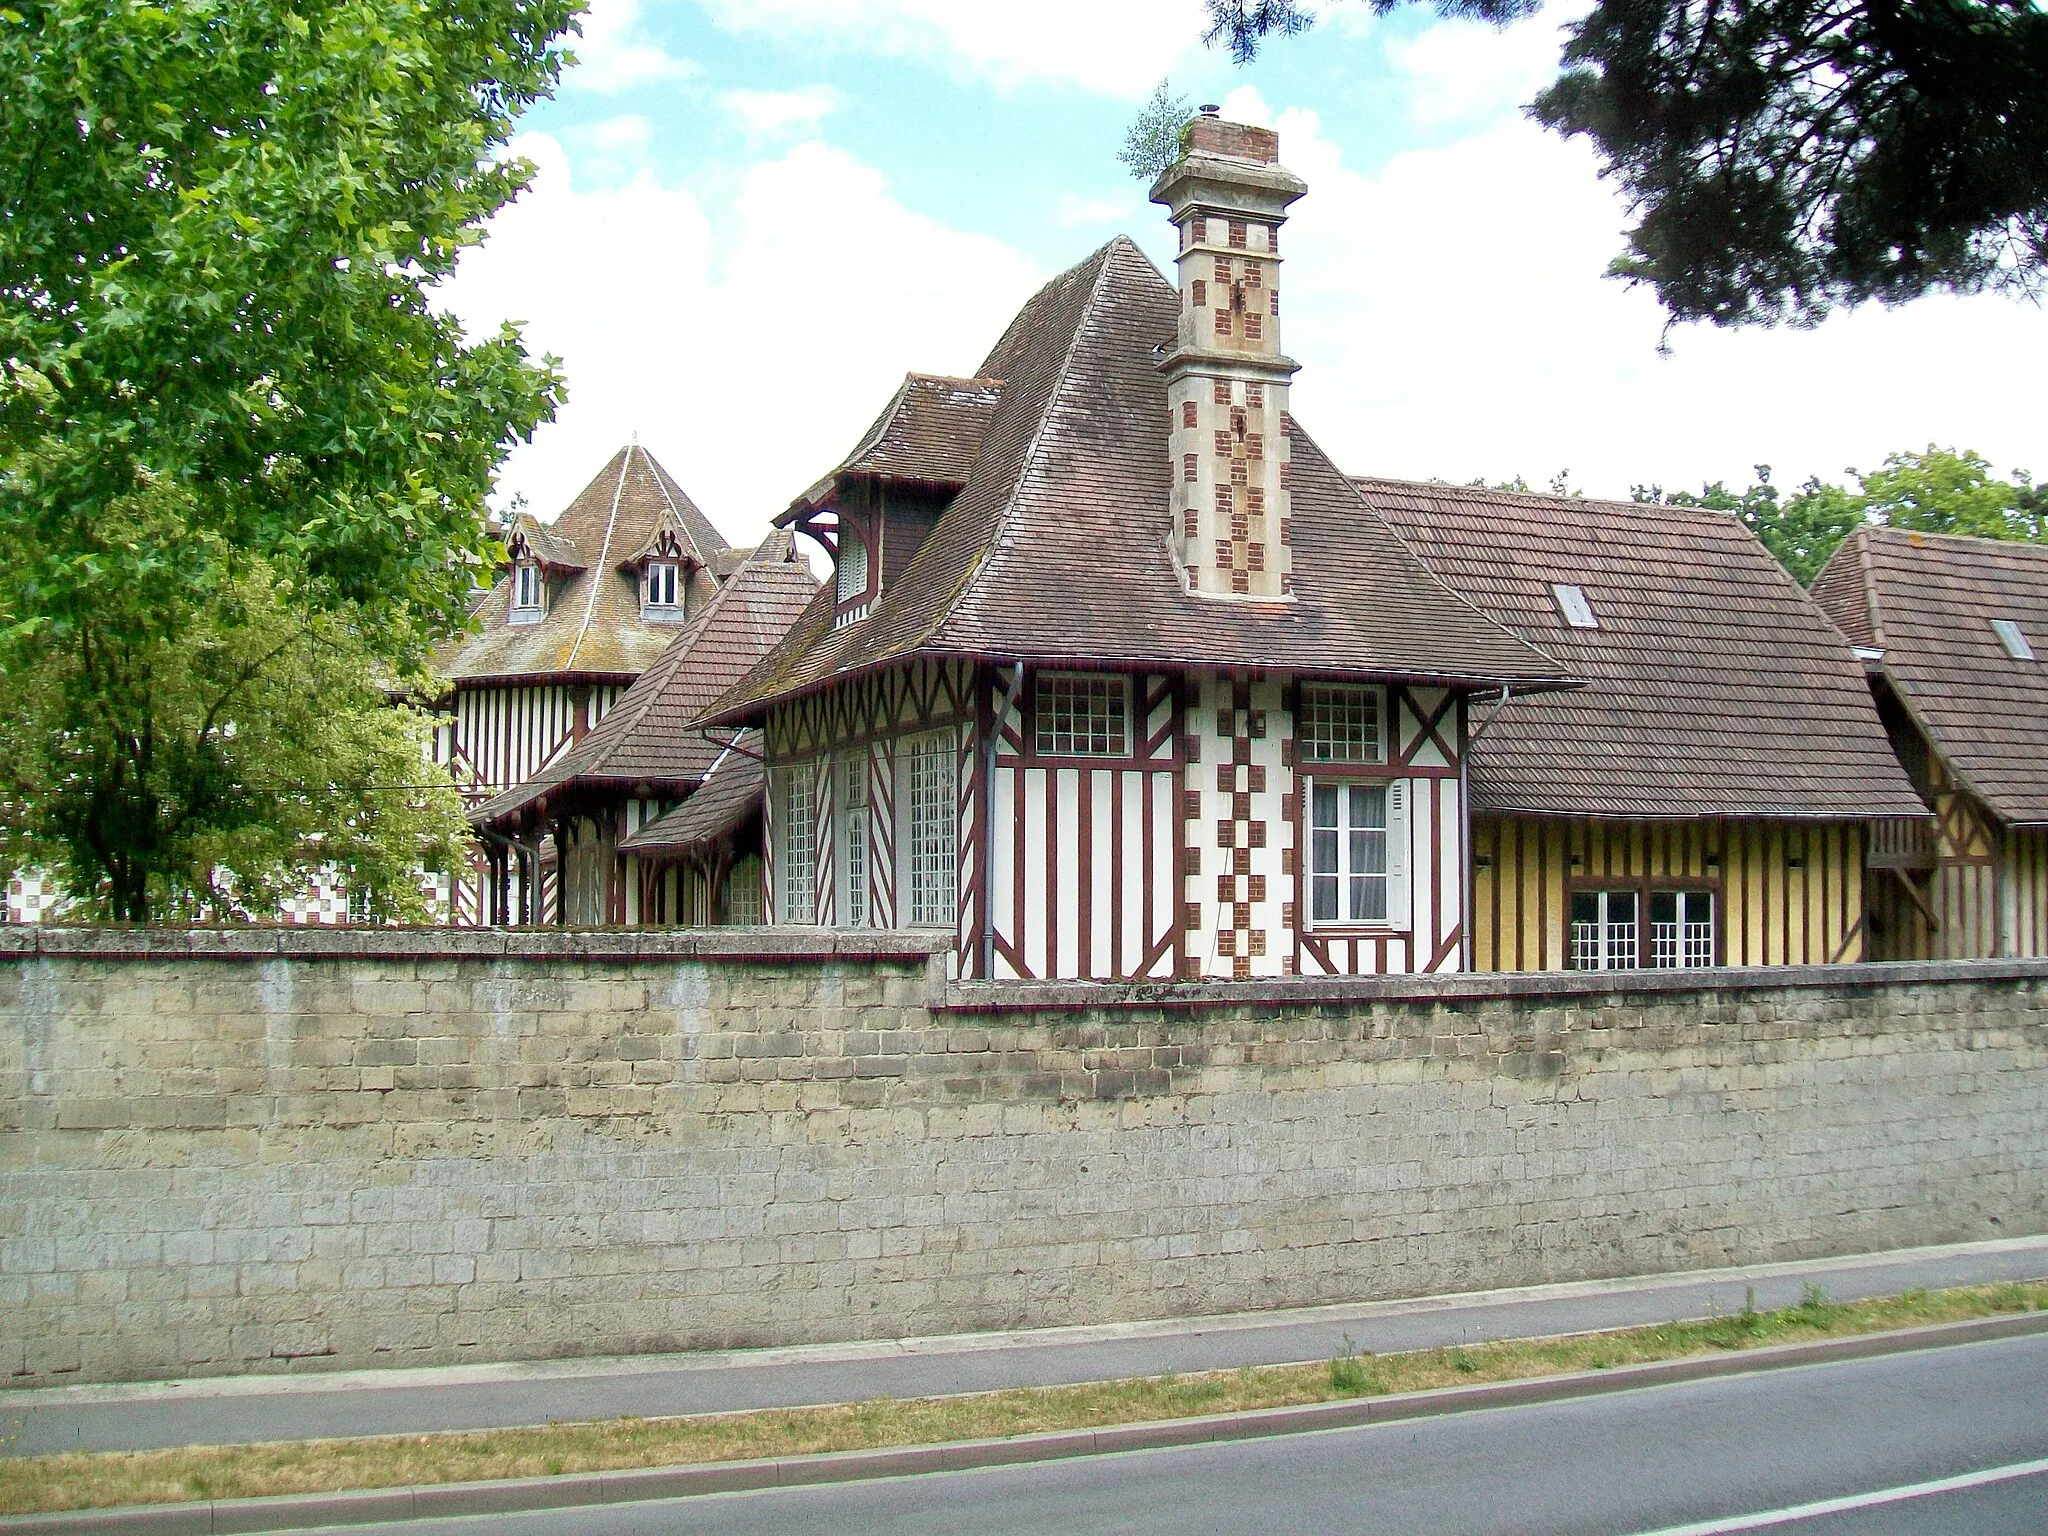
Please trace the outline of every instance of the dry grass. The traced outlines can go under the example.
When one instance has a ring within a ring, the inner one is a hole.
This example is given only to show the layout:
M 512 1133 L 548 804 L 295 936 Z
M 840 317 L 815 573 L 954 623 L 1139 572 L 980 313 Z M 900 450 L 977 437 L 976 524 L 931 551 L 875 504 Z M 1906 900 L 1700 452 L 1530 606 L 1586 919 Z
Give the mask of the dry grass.
M 1326 1362 L 947 1397 L 659 1419 L 624 1419 L 523 1429 L 0 1460 L 0 1514 L 564 1474 L 922 1444 L 1159 1420 L 1539 1376 L 2048 1308 L 2048 1283 L 1975 1287 L 1852 1303 L 1832 1303 L 1815 1287 L 1798 1307 L 1615 1332 L 1473 1345 L 1386 1356 L 1347 1351 Z

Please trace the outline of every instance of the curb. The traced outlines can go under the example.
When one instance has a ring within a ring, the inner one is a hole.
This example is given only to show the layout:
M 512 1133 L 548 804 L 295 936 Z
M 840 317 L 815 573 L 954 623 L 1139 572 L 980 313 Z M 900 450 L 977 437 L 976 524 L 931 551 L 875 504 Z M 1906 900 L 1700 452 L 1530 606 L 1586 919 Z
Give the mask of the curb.
M 1593 1396 L 1642 1388 L 2048 1333 L 2048 1310 L 1545 1377 L 1182 1419 L 943 1444 L 534 1478 L 0 1517 L 0 1533 L 119 1533 L 123 1536 L 199 1536 L 560 1509 L 973 1469 L 1335 1429 Z

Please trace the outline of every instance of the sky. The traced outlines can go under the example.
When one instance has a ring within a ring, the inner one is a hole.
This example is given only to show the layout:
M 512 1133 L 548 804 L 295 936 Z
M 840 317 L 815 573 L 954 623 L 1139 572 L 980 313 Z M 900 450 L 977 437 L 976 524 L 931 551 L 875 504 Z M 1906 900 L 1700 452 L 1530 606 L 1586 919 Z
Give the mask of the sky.
M 1241 68 L 1202 44 L 1203 0 L 594 0 L 557 97 L 529 111 L 511 148 L 537 166 L 535 183 L 465 256 L 442 298 L 474 334 L 519 320 L 531 351 L 562 359 L 568 402 L 503 468 L 497 502 L 552 519 L 623 444 L 638 437 L 736 545 L 758 541 L 773 515 L 844 456 L 908 370 L 969 375 L 1038 284 L 1124 233 L 1170 272 L 1170 227 L 1115 157 L 1128 126 L 1155 85 L 1280 131 L 1281 160 L 1309 183 L 1284 235 L 1294 415 L 1352 473 L 1455 481 L 1525 479 L 1620 498 L 1637 485 L 1748 484 L 1760 464 L 1783 486 L 1875 468 L 1889 452 L 1939 445 L 1980 450 L 1999 471 L 2048 469 L 2048 313 L 2022 299 L 1944 296 L 1841 314 L 1810 330 L 1667 328 L 1652 295 L 1602 276 L 1628 219 L 1589 151 L 1530 123 L 1520 108 L 1553 74 L 1570 0 L 1502 31 L 1416 7 L 1375 19 L 1361 0 L 1325 0 L 1318 25 Z

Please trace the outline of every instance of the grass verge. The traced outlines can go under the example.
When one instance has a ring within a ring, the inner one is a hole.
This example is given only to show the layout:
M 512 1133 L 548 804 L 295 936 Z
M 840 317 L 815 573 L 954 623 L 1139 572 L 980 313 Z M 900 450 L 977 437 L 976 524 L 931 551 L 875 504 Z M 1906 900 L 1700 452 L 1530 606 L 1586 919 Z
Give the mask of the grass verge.
M 1597 1369 L 2048 1308 L 2048 1282 L 1909 1292 L 1890 1298 L 1838 1304 L 1810 1286 L 1801 1305 L 1767 1313 L 1753 1309 L 1702 1321 L 1537 1340 L 1504 1341 L 1374 1357 L 1352 1344 L 1326 1362 L 910 1400 L 880 1399 L 845 1405 L 655 1419 L 628 1418 L 507 1430 L 0 1459 L 0 1512 L 9 1514 L 552 1475 L 913 1445 L 1162 1420 Z

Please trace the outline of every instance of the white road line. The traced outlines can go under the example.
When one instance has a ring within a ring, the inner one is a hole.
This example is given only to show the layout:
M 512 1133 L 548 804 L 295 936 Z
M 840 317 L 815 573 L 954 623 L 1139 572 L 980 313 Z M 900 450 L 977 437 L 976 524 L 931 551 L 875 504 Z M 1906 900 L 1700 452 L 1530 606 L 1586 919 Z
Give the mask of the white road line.
M 1764 1529 L 1793 1522 L 1955 1492 L 2048 1473 L 2048 1458 L 1946 1478 L 1735 1517 L 1706 1521 L 1641 1533 L 1640 1536 L 1713 1536 Z

